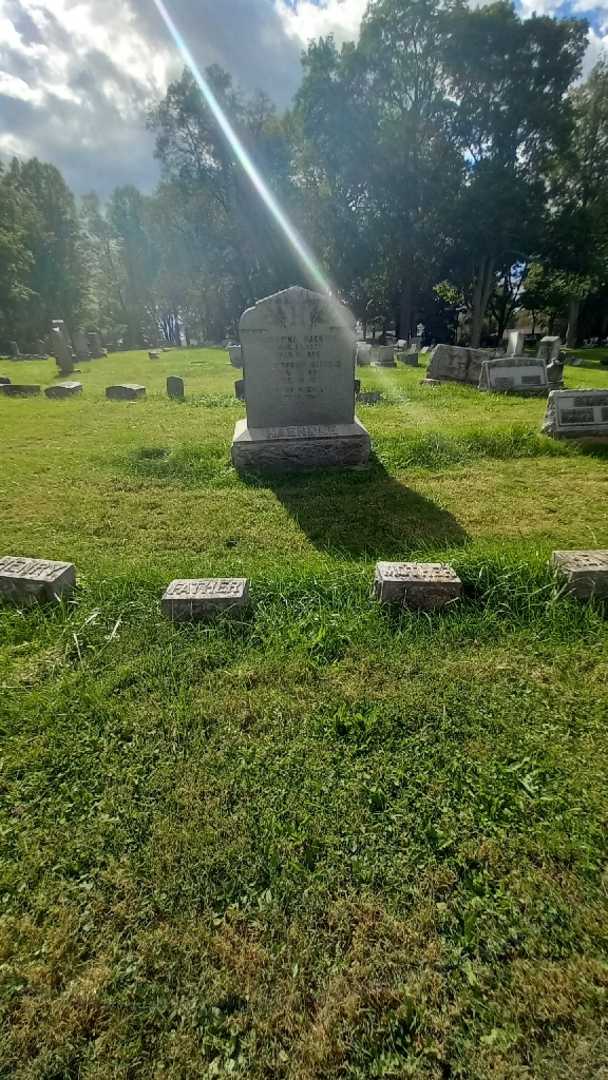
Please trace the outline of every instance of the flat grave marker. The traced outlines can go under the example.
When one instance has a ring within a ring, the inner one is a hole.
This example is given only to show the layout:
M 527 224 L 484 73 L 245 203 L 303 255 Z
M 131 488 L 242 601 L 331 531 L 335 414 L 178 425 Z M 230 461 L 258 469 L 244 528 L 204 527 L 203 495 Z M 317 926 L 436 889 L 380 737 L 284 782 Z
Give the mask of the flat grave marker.
M 542 429 L 544 433 L 554 438 L 603 439 L 608 438 L 608 388 L 606 389 L 554 390 L 549 393 L 545 417 Z
M 34 384 L 17 384 L 8 382 L 0 384 L 0 390 L 5 396 L 18 397 L 28 397 L 40 395 L 41 391 L 40 385 Z
M 210 579 L 176 579 L 170 583 L 161 599 L 161 611 L 174 621 L 191 621 L 219 613 L 236 613 L 247 604 L 249 597 L 249 586 L 247 578 L 212 578 Z
M 376 565 L 373 590 L 375 596 L 382 604 L 399 603 L 404 607 L 425 610 L 436 610 L 458 599 L 462 590 L 462 584 L 456 572 L 448 564 L 434 563 L 414 563 L 378 562 Z
M 608 597 L 608 550 L 604 549 L 553 551 L 551 563 L 560 576 L 565 580 L 567 590 L 580 599 L 588 599 L 592 597 L 603 598 Z
M 82 382 L 74 381 L 63 381 L 55 384 L 45 389 L 45 396 L 51 399 L 61 399 L 75 396 L 81 393 L 83 388 Z
M 42 600 L 50 600 L 68 596 L 72 593 L 76 581 L 75 566 L 70 563 L 15 556 L 0 557 L 0 598 L 14 602 L 27 604 Z
M 145 386 L 138 384 L 116 384 L 106 388 L 105 397 L 111 400 L 121 400 L 134 401 L 144 398 L 146 394 L 146 390 Z

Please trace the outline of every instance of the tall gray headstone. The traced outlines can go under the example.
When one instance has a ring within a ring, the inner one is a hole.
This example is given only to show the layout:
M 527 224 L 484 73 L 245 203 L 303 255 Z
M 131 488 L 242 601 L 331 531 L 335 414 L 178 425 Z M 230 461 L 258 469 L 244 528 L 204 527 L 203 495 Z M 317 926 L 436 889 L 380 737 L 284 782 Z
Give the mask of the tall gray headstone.
M 239 323 L 247 391 L 247 418 L 236 423 L 232 448 L 232 461 L 238 469 L 303 469 L 366 464 L 371 446 L 368 433 L 355 417 L 354 362 L 354 318 L 348 310 L 329 297 L 298 287 L 292 287 L 262 300 L 243 314 Z
M 537 354 L 538 358 L 544 359 L 547 364 L 555 359 L 559 358 L 561 347 L 561 340 L 559 336 L 545 336 L 540 341 Z
M 60 328 L 54 325 L 49 336 L 49 352 L 54 356 L 59 370 L 62 375 L 66 375 L 71 374 L 74 370 L 74 363 L 72 351 L 68 345 L 64 336 Z

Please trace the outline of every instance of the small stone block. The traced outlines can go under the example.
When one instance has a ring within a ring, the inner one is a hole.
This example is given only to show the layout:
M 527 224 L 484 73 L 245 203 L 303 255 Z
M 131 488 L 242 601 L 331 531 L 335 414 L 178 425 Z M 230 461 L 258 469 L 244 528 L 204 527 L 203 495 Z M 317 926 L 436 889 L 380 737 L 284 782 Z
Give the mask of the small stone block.
M 596 549 L 586 550 L 554 551 L 552 555 L 552 565 L 566 581 L 568 591 L 580 599 L 587 599 L 593 597 L 604 598 L 608 597 L 608 550 Z
M 357 394 L 357 399 L 359 403 L 367 405 L 372 405 L 380 403 L 382 400 L 382 393 L 379 391 L 362 391 Z
M 160 358 L 160 352 L 157 350 L 151 350 L 148 352 L 148 356 L 151 360 Z
M 23 397 L 40 395 L 41 391 L 40 385 L 28 384 L 18 384 L 4 383 L 0 385 L 0 391 L 4 393 L 5 396 L 14 396 Z
M 75 381 L 65 381 L 46 388 L 44 392 L 46 397 L 53 399 L 65 398 L 77 395 L 82 392 L 82 383 Z
M 76 582 L 75 569 L 74 564 L 23 557 L 5 556 L 0 558 L 0 598 L 19 603 L 32 603 L 38 600 L 50 600 L 70 595 Z
M 144 398 L 146 394 L 146 390 L 145 386 L 138 384 L 117 384 L 106 388 L 105 394 L 106 398 L 113 400 L 125 400 L 132 401 Z
M 191 621 L 219 613 L 233 612 L 246 606 L 249 596 L 248 580 L 244 578 L 184 579 L 172 581 L 161 598 L 161 611 L 174 621 Z
M 174 376 L 168 376 L 166 382 L 166 387 L 168 396 L 173 399 L 179 400 L 183 400 L 185 395 L 185 390 L 184 381 L 182 378 Z
M 460 597 L 462 589 L 462 583 L 453 569 L 446 564 L 434 563 L 412 563 L 380 562 L 376 565 L 374 583 L 374 596 L 382 603 L 400 603 L 405 607 L 426 610 L 433 610 L 444 606 Z
M 234 389 L 235 397 L 240 401 L 246 401 L 245 392 L 245 379 L 240 379 L 235 381 L 234 385 Z

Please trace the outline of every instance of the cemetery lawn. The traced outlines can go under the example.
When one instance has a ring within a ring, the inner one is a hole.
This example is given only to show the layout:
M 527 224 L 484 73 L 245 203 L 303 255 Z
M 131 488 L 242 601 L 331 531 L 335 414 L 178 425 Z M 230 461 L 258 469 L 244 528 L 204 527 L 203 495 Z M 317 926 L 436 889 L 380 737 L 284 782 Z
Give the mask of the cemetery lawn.
M 471 388 L 419 386 L 424 371 L 360 369 L 363 387 L 384 391 L 384 404 L 357 408 L 377 454 L 368 471 L 243 481 L 228 463 L 232 429 L 245 410 L 231 395 L 237 372 L 221 350 L 181 350 L 151 362 L 145 353 L 127 353 L 81 365 L 81 400 L 0 399 L 0 553 L 71 560 L 80 585 L 72 604 L 26 611 L 0 607 L 1 865 L 0 1078 L 181 1078 L 235 1075 L 250 1078 L 582 1078 L 608 1075 L 608 776 L 608 624 L 605 604 L 577 605 L 561 594 L 545 565 L 553 548 L 608 547 L 608 448 L 556 443 L 538 434 L 546 402 L 481 394 Z M 368 598 L 378 558 L 450 560 L 465 582 L 463 603 L 441 615 L 387 614 Z M 194 626 L 172 626 L 159 615 L 159 594 L 173 576 L 249 576 L 253 606 L 244 618 Z M 566 386 L 608 387 L 601 351 L 584 350 L 585 367 L 566 367 Z M 0 369 L 14 381 L 53 383 L 53 362 L 2 362 Z M 132 404 L 104 400 L 104 386 L 121 381 L 145 383 L 148 400 Z M 163 388 L 168 373 L 185 377 L 187 402 L 168 401 Z

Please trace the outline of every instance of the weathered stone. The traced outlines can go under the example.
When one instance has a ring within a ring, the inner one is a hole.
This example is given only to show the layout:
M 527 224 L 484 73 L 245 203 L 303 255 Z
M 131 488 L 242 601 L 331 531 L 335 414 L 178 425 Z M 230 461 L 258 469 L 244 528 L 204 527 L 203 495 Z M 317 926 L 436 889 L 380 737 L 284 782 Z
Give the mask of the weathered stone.
M 234 390 L 235 396 L 238 400 L 243 402 L 246 400 L 245 391 L 245 380 L 244 378 L 236 380 L 234 384 Z
M 396 353 L 396 359 L 403 364 L 414 367 L 419 367 L 419 352 L 410 350 L 401 351 Z
M 462 583 L 453 569 L 448 564 L 432 563 L 411 563 L 377 562 L 374 581 L 374 594 L 381 603 L 400 603 L 405 607 L 427 610 L 433 610 L 444 606 L 458 599 L 462 590 Z
M 146 394 L 146 390 L 145 386 L 138 384 L 116 384 L 106 388 L 105 394 L 106 398 L 113 400 L 125 400 L 132 401 L 144 398 Z
M 18 603 L 31 603 L 37 600 L 46 600 L 57 599 L 70 595 L 74 587 L 76 579 L 74 564 L 25 557 L 5 556 L 0 558 L 0 597 Z
M 59 370 L 62 375 L 70 375 L 74 370 L 74 362 L 72 350 L 67 342 L 62 328 L 54 324 L 49 337 L 49 353 L 54 356 Z
M 542 431 L 546 434 L 554 438 L 604 439 L 608 437 L 608 389 L 580 390 L 568 390 L 550 390 Z
M 356 364 L 359 366 L 367 366 L 371 365 L 372 359 L 372 348 L 371 344 L 363 342 L 356 342 Z
M 248 580 L 243 578 L 185 579 L 172 581 L 166 590 L 161 600 L 161 610 L 174 621 L 189 621 L 206 617 L 218 613 L 236 613 L 247 604 L 249 595 Z
M 156 350 L 149 350 L 148 355 L 149 359 L 153 360 L 161 358 L 160 357 L 160 351 Z
M 558 573 L 565 581 L 567 590 L 580 599 L 587 599 L 592 597 L 603 598 L 608 597 L 608 549 L 555 551 L 552 554 L 552 564 Z
M 0 391 L 6 396 L 22 397 L 35 396 L 39 395 L 41 391 L 40 385 L 30 384 L 22 384 L 4 383 L 0 385 Z
M 396 367 L 394 346 L 379 346 L 372 350 L 372 366 L 385 367 Z
M 540 341 L 537 354 L 538 358 L 543 359 L 547 363 L 559 357 L 561 348 L 561 340 L 559 336 L 545 336 Z
M 481 366 L 484 361 L 494 357 L 495 351 L 460 347 L 443 344 L 439 344 L 432 350 L 427 375 L 427 380 L 450 381 L 478 386 L 481 373 Z
M 495 392 L 510 393 L 522 396 L 545 396 L 548 391 L 548 382 L 545 361 L 525 356 L 505 356 L 482 361 L 479 383 L 479 389 Z
M 82 328 L 77 328 L 73 334 L 73 344 L 76 357 L 79 362 L 83 362 L 88 361 L 92 358 L 87 336 Z
M 233 345 L 228 347 L 229 358 L 231 366 L 238 368 L 243 368 L 243 353 L 241 345 Z
M 556 358 L 546 365 L 547 378 L 549 387 L 551 389 L 562 389 L 564 381 L 564 361 L 559 358 Z
M 236 423 L 232 448 L 232 460 L 237 469 L 305 469 L 366 464 L 369 456 L 369 436 L 354 414 L 354 320 L 349 312 L 330 298 L 295 286 L 263 300 L 243 314 L 240 323 L 240 334 L 245 360 L 247 419 Z
M 15 341 L 11 341 L 9 344 L 9 354 L 11 357 L 16 359 L 20 357 L 21 355 L 18 343 Z
M 52 399 L 65 398 L 77 395 L 82 392 L 82 383 L 75 381 L 63 381 L 55 384 L 46 388 L 44 392 L 47 397 Z
M 10 378 L 2 376 L 0 376 L 0 386 L 3 385 L 9 385 L 12 383 L 11 382 Z
M 185 388 L 184 381 L 181 377 L 173 376 L 169 376 L 166 380 L 166 388 L 168 396 L 173 399 L 179 400 L 183 400 L 185 395 Z
M 364 391 L 357 394 L 357 401 L 362 404 L 369 405 L 377 404 L 382 401 L 382 393 L 379 391 Z
M 524 351 L 525 333 L 522 331 L 512 330 L 508 332 L 507 339 L 506 356 L 509 357 L 523 355 Z
M 96 332 L 89 332 L 87 335 L 87 340 L 90 353 L 93 358 L 102 358 L 106 353 L 101 343 L 100 335 Z

